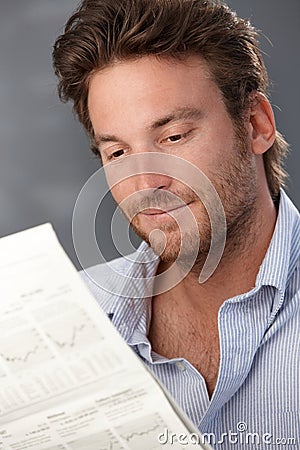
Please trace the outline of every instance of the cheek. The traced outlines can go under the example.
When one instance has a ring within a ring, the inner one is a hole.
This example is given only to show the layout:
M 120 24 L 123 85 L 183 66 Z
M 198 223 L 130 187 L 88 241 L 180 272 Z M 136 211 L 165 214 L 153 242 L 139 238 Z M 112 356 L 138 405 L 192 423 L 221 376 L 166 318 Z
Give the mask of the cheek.
M 184 153 L 180 155 L 182 157 L 200 170 L 200 172 L 207 176 L 214 170 L 220 159 L 222 152 L 219 144 L 213 139 L 208 139 L 205 135 L 205 138 L 196 140 L 188 147 Z M 185 179 L 189 179 L 188 168 L 185 171 Z
M 120 184 L 113 186 L 115 187 L 110 188 L 111 193 L 114 199 L 118 204 L 123 200 L 125 196 L 123 195 L 124 193 L 124 188 L 122 191 L 121 183 L 118 183 Z
M 216 129 L 207 132 L 203 138 L 198 140 L 190 151 L 188 159 L 207 175 L 210 173 L 216 171 L 223 160 L 231 159 L 235 150 L 234 141 L 234 136 L 230 129 L 225 131 L 220 127 L 216 126 Z
M 131 184 L 128 179 L 123 181 L 115 185 L 111 188 L 111 193 L 113 197 L 117 204 L 119 204 L 125 200 L 131 195 L 135 192 L 132 186 L 132 182 Z

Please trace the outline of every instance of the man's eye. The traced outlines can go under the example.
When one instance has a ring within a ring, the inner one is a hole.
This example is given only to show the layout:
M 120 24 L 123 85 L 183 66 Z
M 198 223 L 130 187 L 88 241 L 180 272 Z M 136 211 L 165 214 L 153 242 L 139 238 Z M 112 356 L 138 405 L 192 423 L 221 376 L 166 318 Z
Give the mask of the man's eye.
M 120 149 L 115 151 L 109 155 L 107 156 L 108 160 L 111 160 L 119 157 L 123 155 L 124 153 L 124 149 Z
M 172 142 L 176 142 L 180 140 L 183 136 L 184 135 L 178 134 L 177 135 L 173 135 L 167 138 L 167 140 L 171 141 Z
M 175 134 L 170 136 L 168 136 L 165 140 L 165 142 L 169 142 L 174 143 L 178 142 L 185 138 L 190 133 L 188 132 L 184 133 Z

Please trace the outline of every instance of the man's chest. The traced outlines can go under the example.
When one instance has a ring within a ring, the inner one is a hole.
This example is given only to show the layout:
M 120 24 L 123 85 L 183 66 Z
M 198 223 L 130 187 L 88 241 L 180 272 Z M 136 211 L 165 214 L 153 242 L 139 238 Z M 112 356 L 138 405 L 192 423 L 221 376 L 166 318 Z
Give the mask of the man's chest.
M 152 327 L 148 336 L 154 351 L 160 355 L 169 359 L 178 358 L 183 358 L 190 362 L 203 377 L 205 380 L 209 396 L 211 396 L 216 384 L 218 375 L 220 358 L 220 349 L 218 328 L 216 323 L 207 323 L 199 321 L 189 321 L 183 320 L 179 323 L 169 322 L 169 320 L 164 320 L 163 322 L 159 321 Z

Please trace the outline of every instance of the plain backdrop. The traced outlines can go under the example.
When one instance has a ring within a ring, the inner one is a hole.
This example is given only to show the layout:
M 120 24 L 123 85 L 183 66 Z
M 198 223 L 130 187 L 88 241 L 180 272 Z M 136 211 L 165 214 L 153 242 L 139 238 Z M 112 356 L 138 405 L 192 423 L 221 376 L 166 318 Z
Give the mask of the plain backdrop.
M 49 221 L 53 224 L 66 251 L 78 267 L 72 241 L 71 230 L 72 213 L 77 196 L 88 177 L 99 168 L 99 163 L 89 150 L 89 144 L 84 132 L 73 116 L 70 105 L 60 104 L 56 92 L 56 83 L 51 64 L 51 53 L 54 40 L 61 33 L 65 22 L 77 5 L 76 0 L 0 0 L 0 184 L 0 237 L 8 234 Z M 227 2 L 242 16 L 250 18 L 254 25 L 262 31 L 260 43 L 272 83 L 271 101 L 275 111 L 278 129 L 282 132 L 291 145 L 291 152 L 287 162 L 287 169 L 290 175 L 288 193 L 298 207 L 300 206 L 299 153 L 299 117 L 300 91 L 299 87 L 300 71 L 299 53 L 300 33 L 300 0 L 232 0 Z M 116 206 L 108 195 L 101 210 L 97 226 L 103 252 L 109 260 L 118 254 L 110 238 L 110 218 Z

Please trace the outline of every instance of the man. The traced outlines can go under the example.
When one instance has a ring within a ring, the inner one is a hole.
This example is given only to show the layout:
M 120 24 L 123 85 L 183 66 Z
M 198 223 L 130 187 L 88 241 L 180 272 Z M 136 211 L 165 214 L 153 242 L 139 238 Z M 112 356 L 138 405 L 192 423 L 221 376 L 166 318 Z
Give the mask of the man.
M 74 101 L 74 109 L 90 136 L 93 149 L 109 172 L 121 174 L 131 157 L 159 154 L 163 166 L 168 156 L 178 158 L 199 170 L 215 188 L 225 213 L 227 236 L 222 258 L 204 283 L 199 283 L 199 274 L 209 256 L 212 228 L 208 211 L 214 204 L 211 195 L 206 209 L 204 199 L 182 180 L 168 172 L 149 169 L 113 183 L 110 190 L 135 231 L 144 241 L 134 263 L 123 258 L 113 261 L 113 268 L 131 279 L 140 280 L 166 274 L 174 262 L 181 271 L 197 248 L 192 268 L 179 282 L 174 282 L 169 289 L 157 289 L 146 295 L 142 281 L 135 283 L 132 296 L 119 284 L 117 293 L 109 293 L 90 279 L 106 278 L 106 267 L 102 265 L 92 268 L 85 279 L 96 297 L 126 341 L 161 380 L 202 433 L 213 433 L 216 448 L 230 448 L 234 445 L 258 444 L 258 448 L 296 448 L 299 437 L 299 273 L 299 214 L 282 189 L 285 174 L 281 164 L 288 146 L 276 129 L 272 109 L 266 95 L 268 81 L 265 67 L 258 49 L 256 32 L 248 22 L 239 18 L 226 6 L 219 1 L 183 0 L 84 0 L 67 24 L 63 35 L 57 39 L 54 49 L 54 67 L 59 80 L 60 98 Z M 185 217 L 191 212 L 197 226 L 194 233 Z M 184 239 L 185 243 L 182 256 L 179 250 Z M 158 238 L 153 238 L 153 230 L 158 230 Z M 153 264 L 153 254 L 159 256 Z

